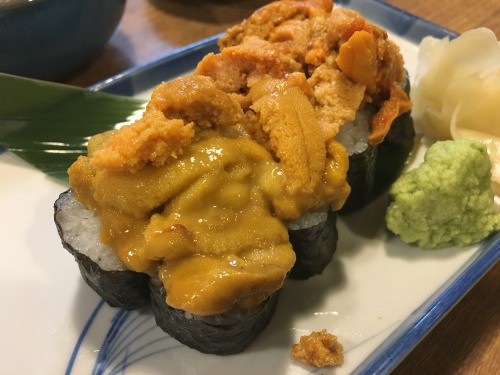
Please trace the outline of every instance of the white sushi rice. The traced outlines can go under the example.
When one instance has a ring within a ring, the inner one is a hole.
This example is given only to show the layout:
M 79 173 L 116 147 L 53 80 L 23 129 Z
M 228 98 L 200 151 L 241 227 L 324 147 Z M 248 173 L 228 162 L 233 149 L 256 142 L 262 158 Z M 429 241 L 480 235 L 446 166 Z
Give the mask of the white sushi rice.
M 346 149 L 349 156 L 364 152 L 368 147 L 367 139 L 370 134 L 370 117 L 373 111 L 366 109 L 357 112 L 356 119 L 341 126 L 339 132 L 336 137 L 336 140 L 342 144 Z
M 301 217 L 293 221 L 287 223 L 287 228 L 290 230 L 298 230 L 312 227 L 326 221 L 328 216 L 328 207 L 324 208 L 325 209 L 314 211 L 308 211 L 304 213 Z
M 100 266 L 104 271 L 121 271 L 126 270 L 126 268 L 110 247 L 100 242 L 100 231 L 101 223 L 99 217 L 91 210 L 74 198 L 73 194 L 70 192 L 63 197 L 60 201 L 61 205 L 56 215 L 56 219 L 61 227 L 63 235 L 63 240 L 73 247 L 77 251 L 85 255 Z
M 100 266 L 102 270 L 111 271 L 121 271 L 127 269 L 111 248 L 100 241 L 100 231 L 101 223 L 99 217 L 91 210 L 75 198 L 71 192 L 65 195 L 60 200 L 60 208 L 56 214 L 56 218 L 62 230 L 63 236 L 63 240 L 73 247 L 77 251 L 85 255 Z M 288 230 L 298 230 L 312 227 L 326 221 L 328 216 L 328 206 L 323 209 L 305 212 L 299 219 L 287 223 Z

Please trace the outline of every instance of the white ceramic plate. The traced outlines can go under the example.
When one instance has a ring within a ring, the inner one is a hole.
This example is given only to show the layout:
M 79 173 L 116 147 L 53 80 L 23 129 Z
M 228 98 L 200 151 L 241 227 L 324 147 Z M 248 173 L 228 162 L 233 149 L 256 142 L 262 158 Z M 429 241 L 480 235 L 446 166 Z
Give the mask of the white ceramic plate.
M 287 281 L 281 294 L 276 314 L 268 327 L 244 353 L 225 357 L 201 354 L 180 344 L 158 329 L 149 310 L 128 312 L 108 307 L 83 282 L 73 258 L 62 248 L 53 220 L 53 202 L 66 186 L 47 177 L 7 151 L 0 155 L 0 215 L 3 257 L 0 267 L 0 294 L 4 306 L 0 313 L 0 374 L 238 374 L 317 374 L 388 373 L 500 257 L 500 234 L 477 246 L 428 251 L 406 245 L 384 229 L 385 197 L 381 197 L 360 212 L 346 216 L 339 223 L 340 238 L 336 255 L 324 274 L 305 281 Z M 214 37 L 95 85 L 90 89 L 144 97 L 158 83 L 190 71 L 204 54 L 216 49 Z M 335 2 L 360 10 L 366 17 L 390 30 L 391 36 L 400 46 L 411 75 L 415 70 L 417 44 L 424 35 L 446 36 L 448 32 L 415 17 L 377 1 L 357 0 Z M 290 348 L 302 335 L 325 328 L 337 336 L 345 348 L 345 362 L 341 367 L 316 370 L 292 361 L 289 355 Z

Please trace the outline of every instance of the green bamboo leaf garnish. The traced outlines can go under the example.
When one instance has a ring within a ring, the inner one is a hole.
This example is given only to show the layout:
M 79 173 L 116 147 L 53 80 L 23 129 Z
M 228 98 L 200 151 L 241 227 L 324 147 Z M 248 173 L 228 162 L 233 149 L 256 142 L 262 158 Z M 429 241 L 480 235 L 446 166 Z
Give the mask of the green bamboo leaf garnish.
M 125 122 L 135 113 L 145 108 L 145 101 L 123 96 L 91 91 L 78 87 L 14 76 L 0 73 L 0 145 L 6 148 L 42 171 L 56 178 L 67 180 L 67 169 L 79 155 L 86 154 L 87 140 L 95 134 L 116 128 L 117 124 Z

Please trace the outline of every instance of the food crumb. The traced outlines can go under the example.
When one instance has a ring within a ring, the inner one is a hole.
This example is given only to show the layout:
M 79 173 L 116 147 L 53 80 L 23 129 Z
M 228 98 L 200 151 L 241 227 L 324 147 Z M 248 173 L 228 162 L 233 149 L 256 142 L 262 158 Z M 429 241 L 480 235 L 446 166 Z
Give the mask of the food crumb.
M 308 365 L 318 368 L 328 366 L 341 365 L 344 359 L 343 352 L 343 346 L 338 342 L 337 337 L 331 334 L 324 329 L 320 332 L 312 332 L 309 335 L 300 337 L 299 343 L 292 346 L 291 353 L 292 358 L 296 359 Z

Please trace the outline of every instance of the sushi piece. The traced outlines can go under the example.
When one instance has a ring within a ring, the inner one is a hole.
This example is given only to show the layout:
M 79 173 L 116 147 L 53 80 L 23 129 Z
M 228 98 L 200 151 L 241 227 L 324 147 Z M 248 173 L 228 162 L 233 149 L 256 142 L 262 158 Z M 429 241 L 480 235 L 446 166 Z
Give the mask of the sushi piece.
M 279 294 L 279 290 L 270 295 L 267 299 L 252 309 L 234 309 L 220 314 L 208 316 L 199 316 L 171 307 L 165 303 L 166 297 L 166 291 L 162 283 L 157 279 L 152 279 L 150 283 L 151 293 L 151 305 L 156 323 L 161 329 L 180 342 L 192 348 L 204 353 L 222 355 L 236 354 L 241 352 L 252 343 L 268 324 L 274 314 Z
M 63 247 L 73 255 L 85 282 L 111 306 L 130 310 L 149 305 L 149 276 L 145 274 L 127 270 L 112 250 L 98 241 L 100 224 L 99 219 L 94 212 L 88 209 L 81 203 L 74 198 L 71 189 L 61 194 L 54 204 L 54 219 Z
M 415 134 L 414 126 L 410 111 L 405 112 L 396 117 L 382 142 L 376 145 L 370 144 L 368 140 L 370 133 L 370 119 L 376 111 L 375 107 L 367 104 L 364 109 L 358 112 L 355 120 L 341 127 L 336 139 L 345 146 L 349 154 L 349 165 L 347 180 L 351 188 L 351 192 L 340 212 L 344 214 L 364 207 L 382 193 L 387 190 L 400 174 L 414 146 Z M 410 87 L 408 75 L 406 74 L 401 86 L 405 93 L 409 93 Z
M 297 257 L 296 261 L 289 275 L 290 279 L 299 279 L 303 280 L 322 273 L 331 260 L 337 248 L 338 232 L 336 225 L 337 217 L 337 212 L 330 210 L 324 210 L 319 212 L 307 213 L 298 220 L 288 224 L 289 232 L 289 238 Z

